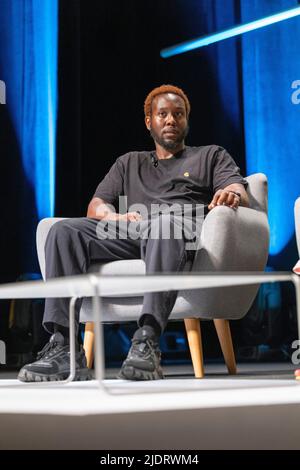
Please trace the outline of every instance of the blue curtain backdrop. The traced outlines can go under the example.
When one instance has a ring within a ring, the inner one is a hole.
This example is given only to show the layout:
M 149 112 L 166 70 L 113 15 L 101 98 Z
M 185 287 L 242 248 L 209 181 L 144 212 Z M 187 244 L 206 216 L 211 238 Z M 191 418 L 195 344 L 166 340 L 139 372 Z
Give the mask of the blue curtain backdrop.
M 247 173 L 263 172 L 267 175 L 269 184 L 269 217 L 271 232 L 271 240 L 270 253 L 274 259 L 270 261 L 277 266 L 276 258 L 280 259 L 280 268 L 290 268 L 295 259 L 289 259 L 290 255 L 288 247 L 292 242 L 294 234 L 294 219 L 293 208 L 295 199 L 300 195 L 300 105 L 292 104 L 292 82 L 300 79 L 300 18 L 296 17 L 244 35 L 242 42 L 243 92 Z M 241 0 L 241 18 L 243 23 L 297 6 L 298 2 L 289 0 Z M 293 251 L 295 258 L 297 253 Z
M 57 44 L 58 22 L 58 0 L 0 0 L 0 79 L 5 81 L 7 94 L 6 99 L 10 117 L 18 143 L 21 158 L 25 176 L 32 191 L 35 195 L 35 203 L 38 219 L 54 215 L 55 147 L 57 96 Z
M 215 127 L 219 127 L 218 138 L 222 140 L 222 145 L 233 149 L 241 147 L 237 143 L 241 138 L 242 118 L 243 120 L 240 96 L 241 90 L 239 72 L 239 62 L 238 45 L 236 39 L 229 39 L 229 40 L 218 43 L 211 47 L 205 48 L 203 53 L 207 54 L 213 66 L 214 81 L 216 85 L 214 91 L 215 101 L 214 105 Z M 238 13 L 235 0 L 204 0 L 199 3 L 206 22 L 207 34 L 231 28 L 238 21 Z M 233 155 L 235 159 L 242 159 L 243 155 Z M 219 113 L 222 109 L 223 117 Z
M 1 156 L 1 170 L 2 180 L 0 189 L 2 208 L 1 222 L 3 227 L 0 236 L 1 276 L 6 281 L 17 274 L 38 270 L 35 243 L 36 224 L 41 218 L 54 215 L 55 193 L 55 149 L 57 98 L 57 53 L 58 31 L 58 0 L 0 0 L 0 79 L 6 82 L 6 104 L 1 106 L 0 152 Z
M 244 159 L 243 150 L 243 113 L 241 103 L 240 62 L 237 39 L 231 39 L 165 60 L 171 62 L 176 62 L 186 69 L 185 76 L 189 77 L 190 71 L 194 69 L 194 77 L 187 86 L 192 92 L 192 98 L 193 117 L 191 124 L 192 143 L 206 144 L 217 143 L 227 148 L 238 162 L 242 164 Z M 191 0 L 184 2 L 177 0 L 177 8 L 181 10 L 182 31 L 177 42 L 179 42 L 230 28 L 239 20 L 239 11 L 234 0 Z M 203 87 L 203 94 L 195 93 L 194 89 Z M 175 69 L 173 80 L 176 82 L 179 72 Z M 206 125 L 206 132 L 202 131 Z M 187 80 L 184 76 L 183 83 Z

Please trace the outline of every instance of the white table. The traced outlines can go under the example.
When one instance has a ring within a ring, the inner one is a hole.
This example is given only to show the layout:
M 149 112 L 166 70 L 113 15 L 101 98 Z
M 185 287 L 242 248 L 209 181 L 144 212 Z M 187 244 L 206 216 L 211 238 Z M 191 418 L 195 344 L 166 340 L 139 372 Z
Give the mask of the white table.
M 132 294 L 141 295 L 147 292 L 158 292 L 162 290 L 162 283 L 165 291 L 234 286 L 276 282 L 292 282 L 295 287 L 298 328 L 298 335 L 300 339 L 300 277 L 290 272 L 240 272 L 236 273 L 227 272 L 225 273 L 192 273 L 163 275 L 165 274 L 139 276 L 135 275 L 107 276 L 92 274 L 86 274 L 77 276 L 52 279 L 45 281 L 33 281 L 4 284 L 0 285 L 0 299 L 48 298 L 67 297 L 71 298 L 70 303 L 70 375 L 66 380 L 51 382 L 43 382 L 33 383 L 37 386 L 48 386 L 69 383 L 75 376 L 75 301 L 81 297 L 93 297 L 93 315 L 95 324 L 101 325 L 101 297 L 110 297 L 116 295 L 125 295 Z M 104 391 L 109 392 L 103 381 L 105 366 L 102 328 L 95 326 L 95 374 L 99 387 Z M 29 385 L 24 382 L 24 386 Z

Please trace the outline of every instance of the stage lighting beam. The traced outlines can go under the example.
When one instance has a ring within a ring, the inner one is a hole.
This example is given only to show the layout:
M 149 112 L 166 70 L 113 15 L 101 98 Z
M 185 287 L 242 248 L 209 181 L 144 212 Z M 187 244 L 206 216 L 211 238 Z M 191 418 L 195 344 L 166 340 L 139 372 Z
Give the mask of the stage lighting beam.
M 177 55 L 199 48 L 230 38 L 277 23 L 300 15 L 300 6 L 287 10 L 247 23 L 219 32 L 184 42 L 161 50 L 160 54 L 162 58 L 168 58 Z

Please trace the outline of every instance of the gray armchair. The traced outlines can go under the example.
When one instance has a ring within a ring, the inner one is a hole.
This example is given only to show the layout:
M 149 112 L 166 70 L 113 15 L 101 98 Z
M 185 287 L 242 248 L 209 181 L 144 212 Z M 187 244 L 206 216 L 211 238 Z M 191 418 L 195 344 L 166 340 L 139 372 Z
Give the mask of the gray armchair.
M 228 207 L 224 206 L 217 207 L 210 211 L 203 224 L 201 236 L 201 247 L 195 257 L 193 264 L 185 268 L 197 272 L 252 271 L 264 271 L 268 255 L 269 239 L 269 229 L 267 215 L 267 180 L 264 174 L 255 174 L 246 178 L 248 182 L 247 190 L 250 200 L 250 208 L 240 207 L 235 211 Z M 200 319 L 213 320 L 216 328 L 224 357 L 229 373 L 236 373 L 235 359 L 230 331 L 229 320 L 239 319 L 246 315 L 255 297 L 259 286 L 250 286 L 214 288 L 185 291 L 179 291 L 170 319 L 184 319 L 195 375 L 199 378 L 204 376 L 200 323 Z M 105 322 L 117 322 L 137 320 L 140 313 L 143 300 L 142 296 L 117 297 L 102 298 L 102 316 Z M 123 260 L 92 265 L 90 271 L 97 272 L 103 275 L 137 274 L 145 275 L 145 266 L 143 260 Z M 91 300 L 87 298 L 83 300 L 80 315 L 80 322 L 86 323 L 84 346 L 89 367 L 91 367 L 93 358 L 93 344 L 94 338 L 91 305 Z M 41 221 L 38 226 L 37 233 L 37 247 L 40 266 L 43 277 L 45 277 L 45 261 L 44 248 L 47 235 L 52 225 L 62 219 L 56 218 L 48 218 Z

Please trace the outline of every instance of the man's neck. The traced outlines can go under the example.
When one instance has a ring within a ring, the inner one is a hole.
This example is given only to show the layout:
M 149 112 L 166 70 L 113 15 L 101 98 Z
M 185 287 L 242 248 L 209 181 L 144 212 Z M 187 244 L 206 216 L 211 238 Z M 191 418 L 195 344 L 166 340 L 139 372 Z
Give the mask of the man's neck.
M 158 159 L 168 159 L 174 156 L 175 154 L 184 149 L 185 146 L 183 142 L 179 145 L 173 150 L 168 150 L 164 148 L 160 145 L 156 143 L 156 154 Z

